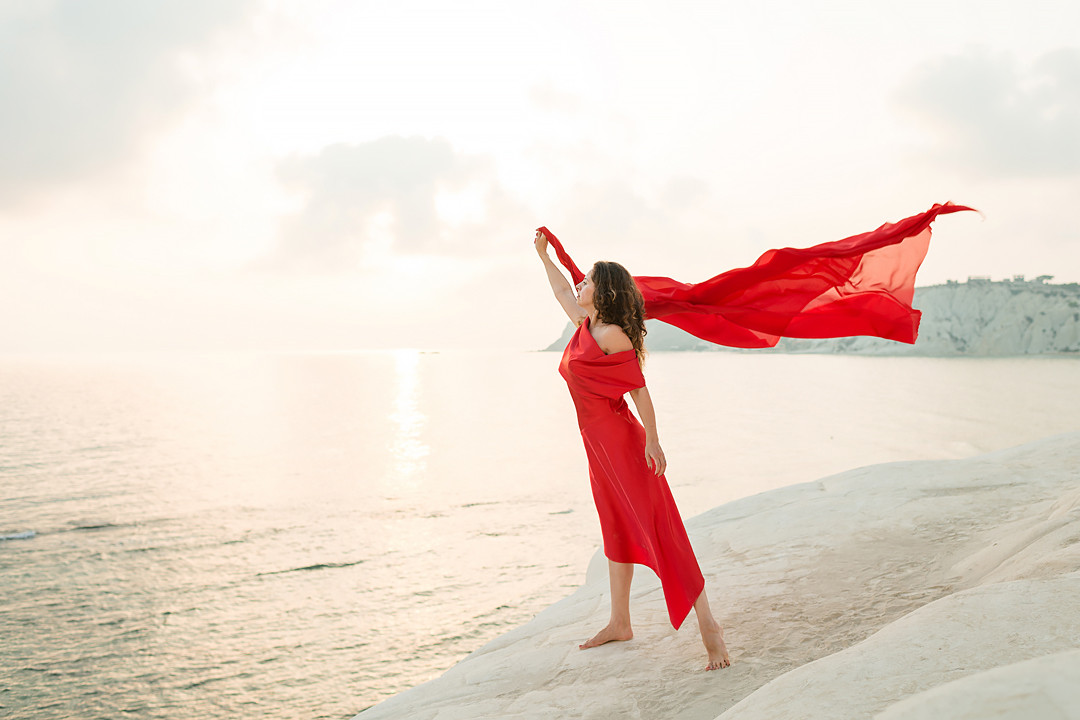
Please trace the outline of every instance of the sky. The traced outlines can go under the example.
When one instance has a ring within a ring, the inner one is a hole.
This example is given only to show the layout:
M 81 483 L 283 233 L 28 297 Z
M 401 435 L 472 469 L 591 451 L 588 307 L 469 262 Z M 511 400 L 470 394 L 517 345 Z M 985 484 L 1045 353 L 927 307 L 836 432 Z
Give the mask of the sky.
M 536 226 L 547 225 L 581 265 L 616 259 L 637 275 L 666 275 L 691 283 L 752 262 L 769 247 L 802 246 L 843 238 L 952 200 L 982 211 L 939 217 L 919 285 L 977 276 L 1054 275 L 1054 282 L 1080 282 L 1080 4 L 1070 0 L 892 2 L 823 0 L 675 2 L 376 2 L 220 0 L 0 0 L 0 353 L 168 351 L 541 348 L 557 338 L 565 323 L 531 243 Z

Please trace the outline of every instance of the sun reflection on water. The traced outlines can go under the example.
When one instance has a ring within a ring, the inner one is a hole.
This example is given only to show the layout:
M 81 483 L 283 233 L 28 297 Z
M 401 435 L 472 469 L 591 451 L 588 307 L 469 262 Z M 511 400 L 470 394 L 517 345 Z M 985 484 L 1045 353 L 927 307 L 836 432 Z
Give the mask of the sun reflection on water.
M 419 368 L 420 352 L 415 350 L 400 350 L 394 352 L 397 389 L 394 401 L 393 411 L 389 417 L 394 426 L 391 446 L 392 472 L 388 480 L 396 490 L 415 490 L 422 486 L 427 465 L 426 460 L 431 448 L 421 440 L 427 417 L 419 411 Z

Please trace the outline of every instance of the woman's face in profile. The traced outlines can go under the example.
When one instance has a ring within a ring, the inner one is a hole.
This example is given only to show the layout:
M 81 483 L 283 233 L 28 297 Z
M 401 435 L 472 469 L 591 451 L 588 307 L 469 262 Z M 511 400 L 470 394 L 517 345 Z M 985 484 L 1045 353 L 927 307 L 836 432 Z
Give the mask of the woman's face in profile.
M 581 307 L 586 308 L 591 307 L 593 303 L 593 291 L 594 289 L 592 277 L 592 271 L 590 271 L 582 281 L 576 287 L 578 303 Z

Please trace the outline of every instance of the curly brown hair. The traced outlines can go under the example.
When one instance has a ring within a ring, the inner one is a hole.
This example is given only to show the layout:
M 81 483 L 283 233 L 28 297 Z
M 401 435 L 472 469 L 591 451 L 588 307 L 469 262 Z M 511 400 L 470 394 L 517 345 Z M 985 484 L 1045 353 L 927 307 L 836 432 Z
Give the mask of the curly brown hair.
M 620 264 L 607 261 L 600 261 L 595 263 L 592 269 L 593 291 L 593 304 L 597 312 L 597 318 L 600 322 L 620 326 L 631 341 L 637 356 L 639 364 L 643 364 L 645 355 L 644 339 L 646 334 L 644 302 L 641 292 L 629 272 Z

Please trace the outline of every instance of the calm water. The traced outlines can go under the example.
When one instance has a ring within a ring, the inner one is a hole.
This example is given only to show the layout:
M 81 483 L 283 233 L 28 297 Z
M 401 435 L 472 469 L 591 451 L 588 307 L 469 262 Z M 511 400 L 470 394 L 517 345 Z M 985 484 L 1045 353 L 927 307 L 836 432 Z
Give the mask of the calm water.
M 545 353 L 431 354 L 404 352 L 342 355 L 254 355 L 79 359 L 0 359 L 0 715 L 12 718 L 345 718 L 408 686 L 430 679 L 471 651 L 569 593 L 581 580 L 600 539 L 571 401 L 556 371 L 558 355 Z M 962 457 L 1080 428 L 1080 361 L 1068 358 L 994 360 L 658 353 L 646 365 L 674 494 L 687 517 L 734 498 L 872 463 L 905 459 Z

